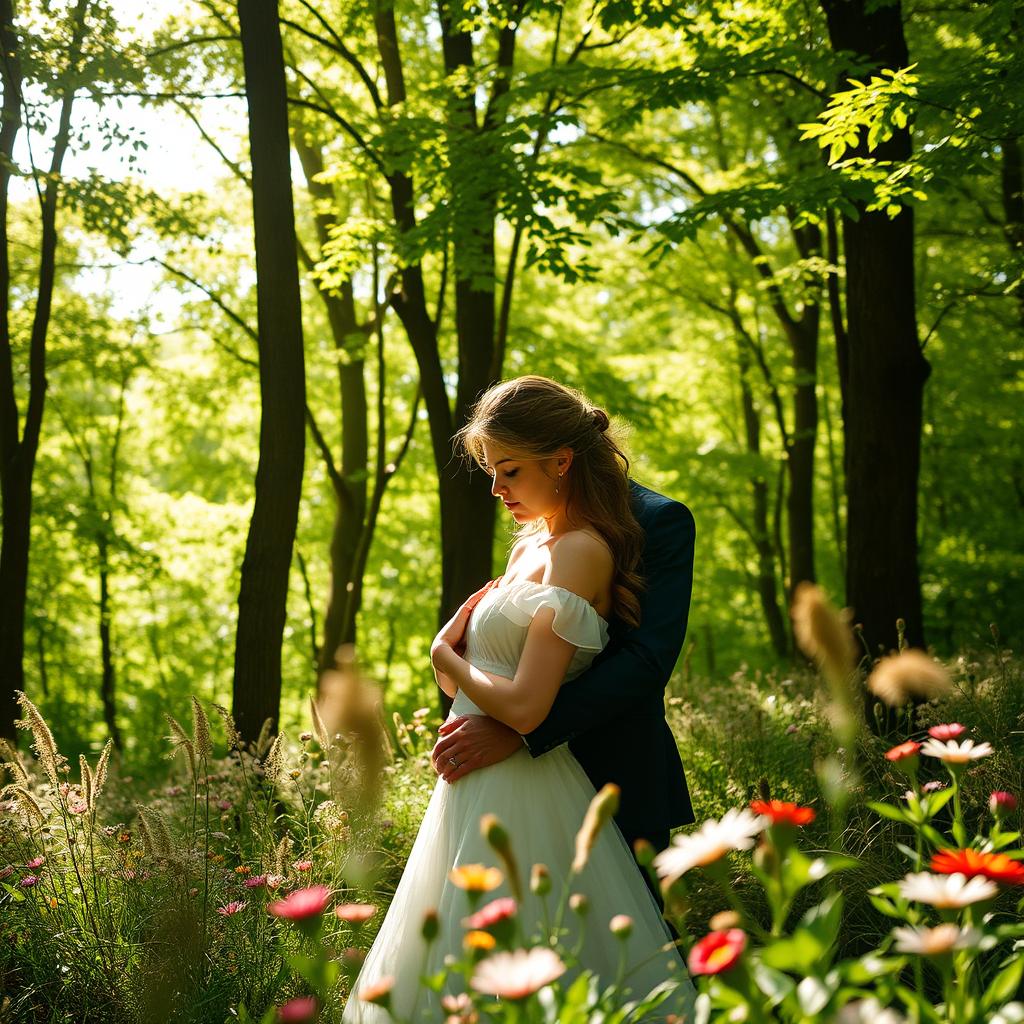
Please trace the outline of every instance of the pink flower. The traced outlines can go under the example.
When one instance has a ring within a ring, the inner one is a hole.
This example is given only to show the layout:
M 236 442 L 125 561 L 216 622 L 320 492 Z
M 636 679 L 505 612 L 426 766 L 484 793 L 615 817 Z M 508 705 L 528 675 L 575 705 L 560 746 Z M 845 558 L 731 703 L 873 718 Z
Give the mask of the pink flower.
M 293 867 L 300 872 L 306 872 L 310 871 L 313 865 L 312 861 L 308 860 L 302 860 L 294 862 Z
M 222 799 L 217 801 L 217 806 L 220 810 L 225 811 L 231 808 L 232 804 L 230 800 Z
M 174 797 L 182 795 L 184 791 L 182 787 L 178 785 L 173 785 L 169 787 L 166 787 L 164 791 L 166 796 Z
M 317 917 L 323 913 L 330 899 L 330 892 L 328 888 L 320 885 L 295 891 L 282 899 L 269 904 L 267 908 L 268 912 L 277 917 L 294 921 L 303 921 L 313 917 Z
M 373 917 L 377 910 L 376 905 L 349 903 L 336 906 L 334 912 L 338 919 L 351 924 L 361 924 Z
M 314 996 L 294 998 L 277 1009 L 277 1020 L 283 1024 L 301 1024 L 313 1020 L 318 1010 L 318 1002 Z
M 948 784 L 944 782 L 936 780 L 933 780 L 923 785 L 921 790 L 925 793 L 929 793 L 946 789 Z
M 957 738 L 967 731 L 965 726 L 959 723 L 952 723 L 940 724 L 929 728 L 928 733 L 932 738 L 942 741 L 952 740 Z
M 463 920 L 462 925 L 468 929 L 483 930 L 490 928 L 515 915 L 517 908 L 516 900 L 508 896 L 493 900 L 471 916 Z
M 1012 793 L 1005 791 L 995 791 L 990 794 L 989 806 L 990 810 L 993 815 L 998 815 L 1004 813 L 1011 812 L 1017 809 L 1018 803 L 1016 798 Z
M 258 888 L 266 885 L 268 876 L 265 874 L 264 874 L 243 879 L 243 885 L 248 888 Z
M 231 901 L 224 906 L 216 908 L 216 912 L 223 916 L 231 916 L 243 910 L 247 905 L 247 901 Z
M 19 882 L 19 886 L 23 888 L 30 888 L 36 885 L 41 880 L 37 875 L 30 874 L 23 877 Z
M 45 863 L 45 856 L 39 856 L 32 859 L 24 865 L 25 867 L 33 870 L 39 868 Z
M 885 756 L 888 760 L 896 762 L 914 757 L 917 755 L 921 748 L 921 744 L 914 741 L 907 741 L 892 748 L 885 753 Z
M 390 996 L 395 980 L 393 976 L 385 976 L 375 982 L 364 984 L 359 991 L 359 997 L 362 1001 L 381 1006 L 386 1008 L 390 1001 Z
M 470 981 L 470 986 L 481 993 L 511 1000 L 524 999 L 559 978 L 566 971 L 566 966 L 553 949 L 536 947 L 531 949 L 497 953 L 479 962 Z

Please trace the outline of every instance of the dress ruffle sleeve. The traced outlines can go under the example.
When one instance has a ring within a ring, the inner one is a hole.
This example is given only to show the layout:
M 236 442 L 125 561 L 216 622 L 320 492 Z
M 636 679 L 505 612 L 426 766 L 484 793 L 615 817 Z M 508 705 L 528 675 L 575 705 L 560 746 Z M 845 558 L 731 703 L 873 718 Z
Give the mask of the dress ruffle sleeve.
M 494 609 L 517 625 L 527 627 L 540 608 L 551 607 L 555 613 L 551 628 L 560 637 L 580 649 L 601 651 L 607 642 L 607 623 L 584 598 L 564 588 L 542 583 L 522 581 L 493 588 Z

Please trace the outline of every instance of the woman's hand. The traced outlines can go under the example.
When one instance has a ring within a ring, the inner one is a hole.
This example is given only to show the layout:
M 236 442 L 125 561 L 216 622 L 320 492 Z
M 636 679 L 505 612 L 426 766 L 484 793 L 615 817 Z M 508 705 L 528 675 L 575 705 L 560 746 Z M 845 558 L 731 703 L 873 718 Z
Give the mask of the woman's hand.
M 432 661 L 437 648 L 444 644 L 449 646 L 460 656 L 465 652 L 465 634 L 473 610 L 489 589 L 496 584 L 498 580 L 491 580 L 468 598 L 460 607 L 449 621 L 439 632 L 432 643 L 431 650 Z

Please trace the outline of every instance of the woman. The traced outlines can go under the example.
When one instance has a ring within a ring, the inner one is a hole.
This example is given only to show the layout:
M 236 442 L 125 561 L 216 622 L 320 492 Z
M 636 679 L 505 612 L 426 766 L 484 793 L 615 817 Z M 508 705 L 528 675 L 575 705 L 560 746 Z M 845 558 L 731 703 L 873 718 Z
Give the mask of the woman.
M 608 430 L 609 418 L 578 393 L 545 378 L 531 376 L 500 383 L 484 394 L 455 441 L 493 478 L 492 489 L 520 528 L 504 575 L 470 597 L 434 639 L 431 655 L 437 682 L 453 700 L 452 715 L 487 714 L 526 734 L 546 717 L 561 683 L 582 673 L 608 641 L 608 620 L 614 616 L 631 626 L 638 622 L 643 534 L 630 509 L 626 459 Z M 445 1015 L 430 993 L 418 991 L 418 975 L 439 971 L 447 953 L 461 954 L 466 895 L 449 880 L 451 870 L 461 865 L 494 862 L 494 854 L 479 831 L 481 815 L 496 813 L 508 830 L 515 855 L 526 871 L 539 862 L 550 870 L 555 895 L 569 876 L 575 837 L 595 790 L 565 744 L 535 759 L 525 749 L 450 785 L 439 779 L 396 894 L 355 986 L 355 992 L 388 976 L 396 979 L 390 1002 L 396 1017 L 441 1021 Z M 607 929 L 613 915 L 628 914 L 635 922 L 626 949 L 634 998 L 671 976 L 682 982 L 658 1014 L 692 1012 L 694 992 L 675 950 L 660 952 L 671 937 L 621 835 L 612 824 L 601 832 L 585 868 L 571 883 L 589 901 L 589 916 L 570 919 L 569 947 L 581 942 L 580 962 L 608 982 L 615 978 L 622 942 Z M 352 1024 L 385 1020 L 384 1012 L 353 997 L 343 1018 Z M 540 898 L 527 893 L 518 914 L 529 934 L 545 919 Z M 440 936 L 428 947 L 420 935 L 420 921 L 433 909 L 439 917 Z

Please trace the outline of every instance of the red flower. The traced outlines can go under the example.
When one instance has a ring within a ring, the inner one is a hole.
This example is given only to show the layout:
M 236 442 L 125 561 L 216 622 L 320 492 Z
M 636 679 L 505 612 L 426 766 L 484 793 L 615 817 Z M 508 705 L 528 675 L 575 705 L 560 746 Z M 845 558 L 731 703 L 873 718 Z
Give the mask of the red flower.
M 321 915 L 324 911 L 330 899 L 330 891 L 324 886 L 319 885 L 295 891 L 283 899 L 274 902 L 268 905 L 267 911 L 277 917 L 295 921 L 301 921 Z
M 735 928 L 725 931 L 712 932 L 696 943 L 691 949 L 688 960 L 689 972 L 694 975 L 706 975 L 717 974 L 732 968 L 738 961 L 745 948 L 747 937 L 742 929 Z
M 917 755 L 921 748 L 921 744 L 915 741 L 908 741 L 892 748 L 886 752 L 885 756 L 889 761 L 897 762 Z
M 314 1019 L 318 1009 L 318 1004 L 315 996 L 294 998 L 277 1009 L 277 1020 L 283 1024 L 303 1024 Z
M 469 929 L 478 930 L 486 930 L 515 915 L 517 908 L 516 900 L 508 896 L 493 900 L 471 916 L 463 920 L 463 926 Z
M 959 723 L 948 723 L 932 726 L 928 731 L 930 737 L 943 741 L 956 739 L 966 732 L 966 727 Z
M 801 807 L 793 803 L 776 800 L 764 801 L 758 800 L 752 802 L 750 806 L 752 811 L 757 814 L 769 817 L 773 825 L 783 822 L 798 826 L 802 826 L 808 824 L 816 818 L 816 813 L 811 807 Z
M 30 869 L 36 869 L 42 866 L 45 861 L 45 856 L 37 856 L 26 863 L 24 866 Z
M 932 871 L 944 874 L 961 874 L 968 878 L 979 876 L 1006 884 L 1024 884 L 1024 863 L 1003 854 L 976 851 L 970 848 L 958 850 L 943 850 L 933 856 L 930 867 Z

